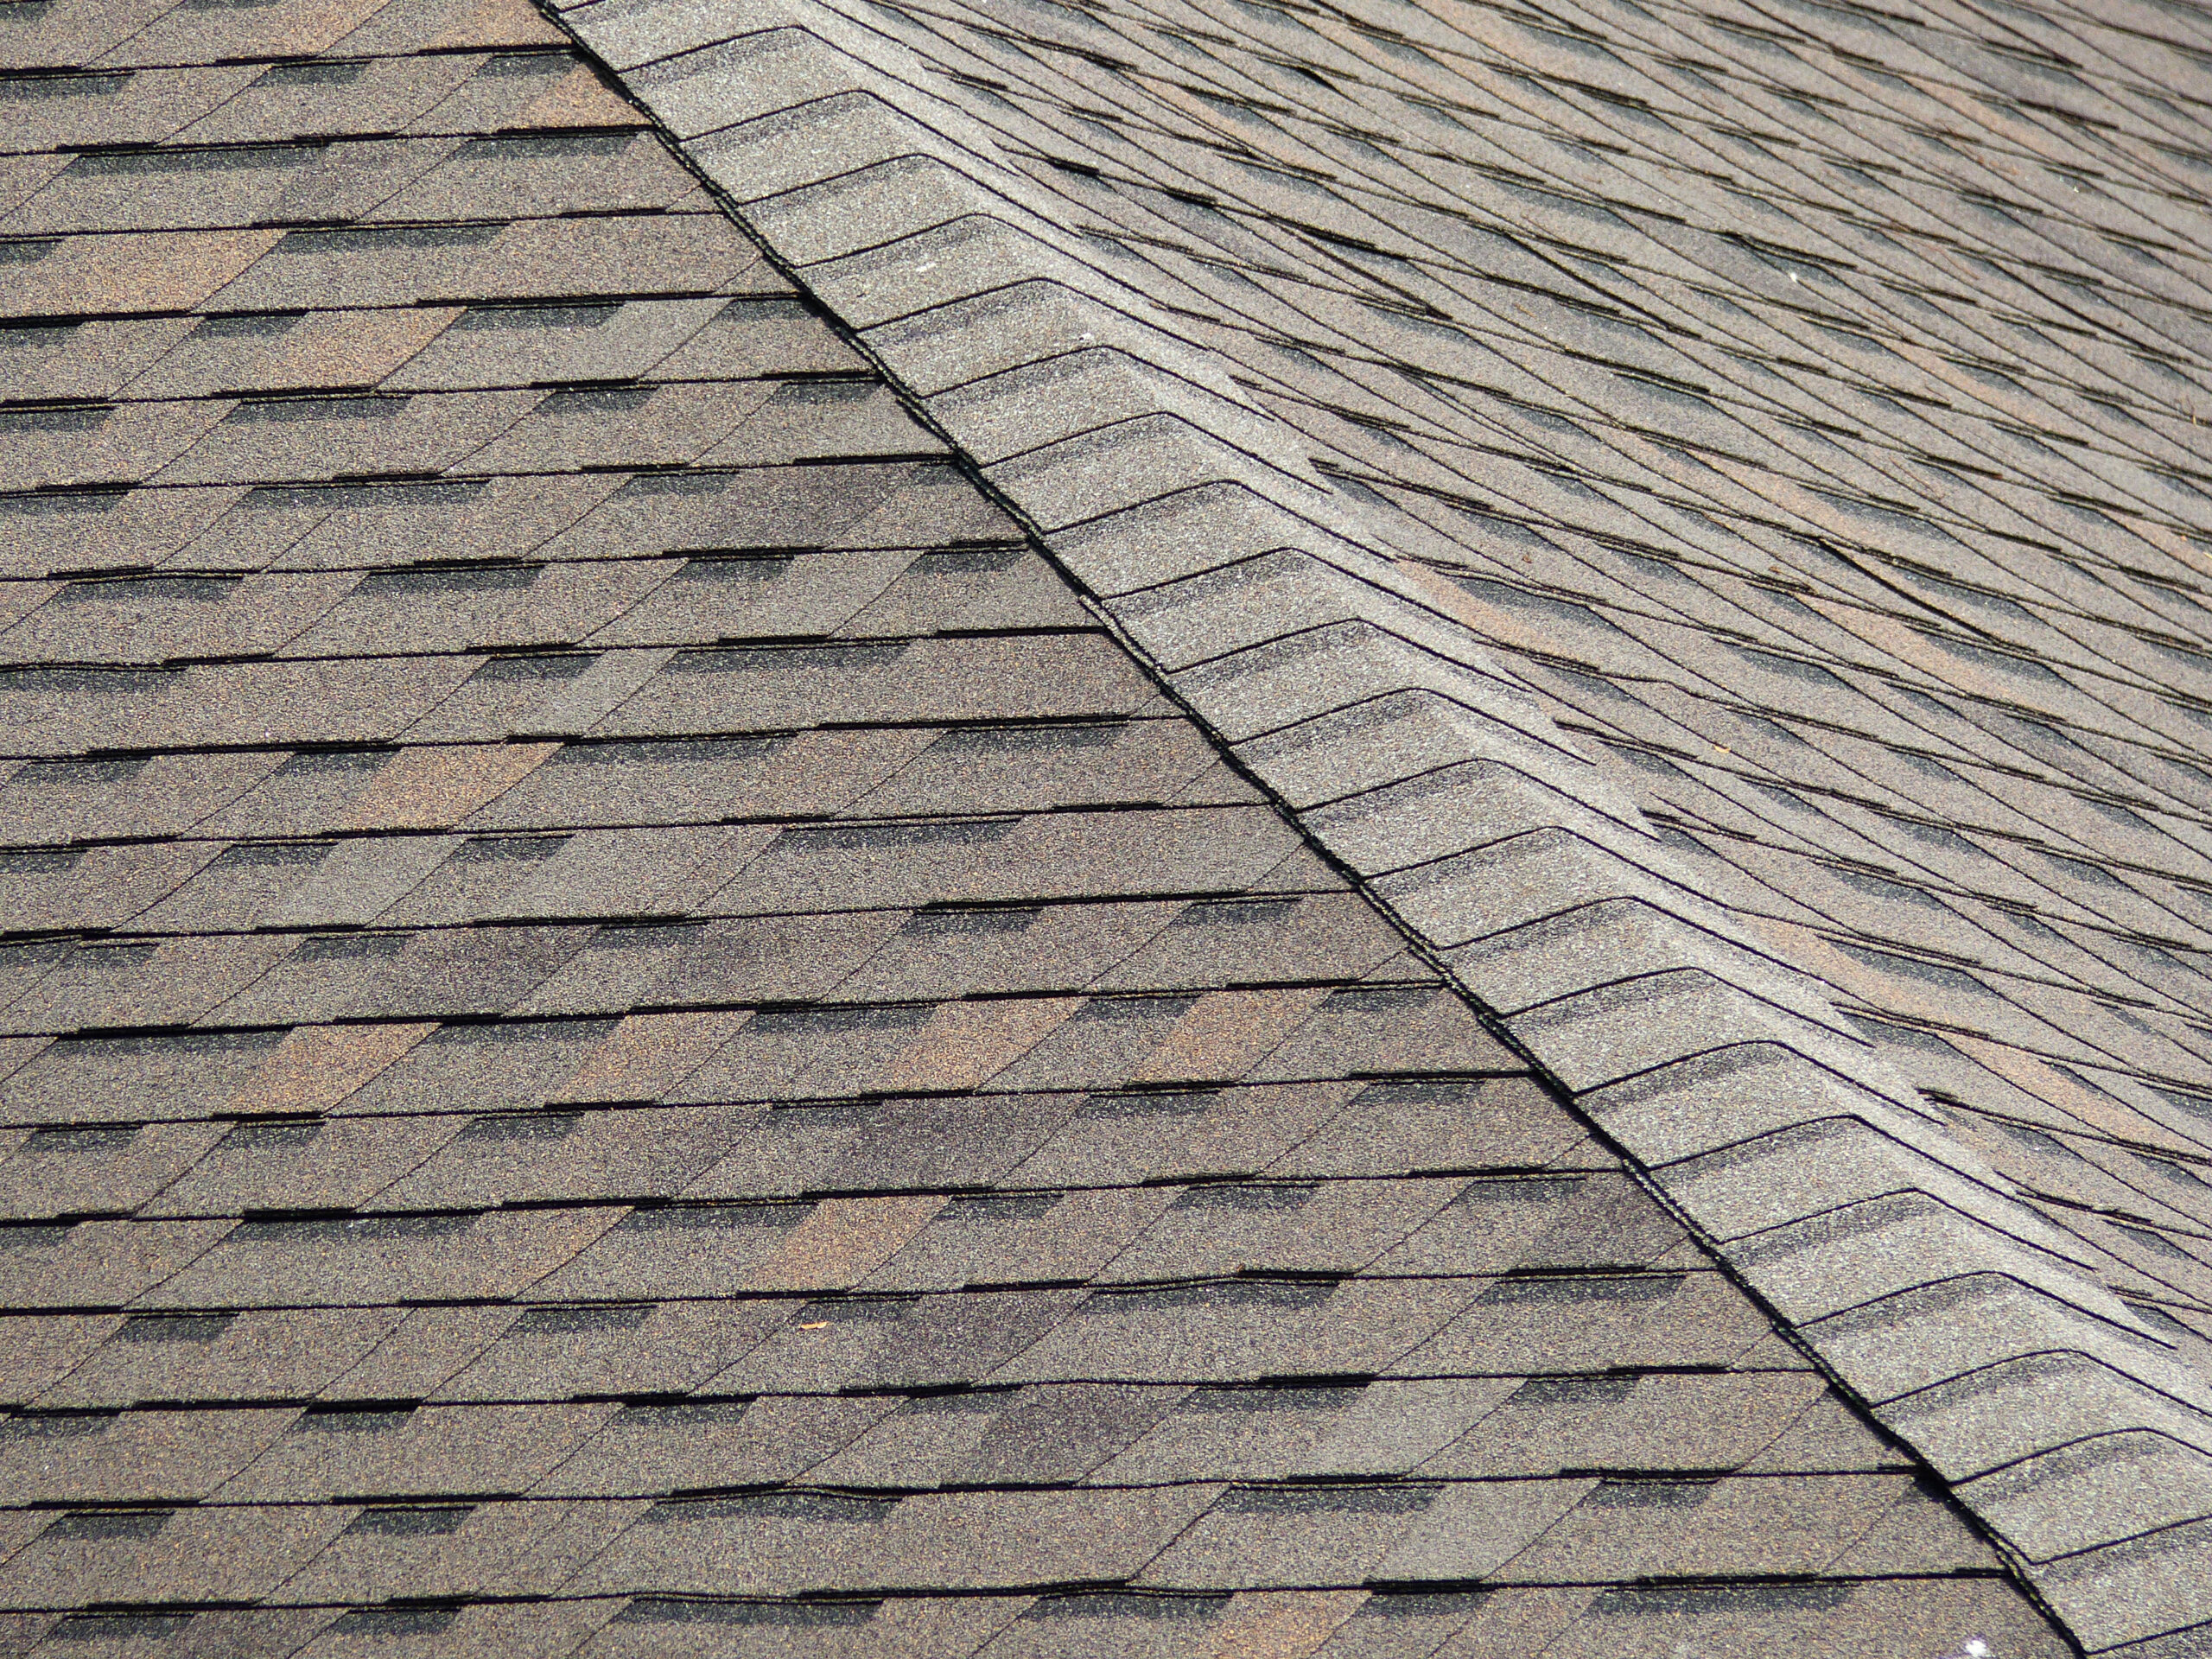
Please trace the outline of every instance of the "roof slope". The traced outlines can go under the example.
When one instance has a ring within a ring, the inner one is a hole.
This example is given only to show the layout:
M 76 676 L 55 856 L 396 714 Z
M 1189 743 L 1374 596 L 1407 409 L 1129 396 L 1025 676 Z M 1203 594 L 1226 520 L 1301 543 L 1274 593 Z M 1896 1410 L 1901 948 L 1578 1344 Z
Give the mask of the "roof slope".
M 2206 504 L 2203 15 L 2181 6 L 1570 3 L 1534 15 L 1481 4 L 817 3 L 600 0 L 563 16 L 671 128 L 804 283 L 850 322 L 1236 751 L 1637 1157 L 1835 1366 L 2010 1539 L 2091 1649 L 2152 1639 L 2212 1619 L 2208 982 Z
M 1856 1412 L 1581 1118 L 1270 802 L 548 24 L 521 8 L 357 0 L 285 7 L 58 3 L 0 9 L 7 105 L 0 432 L 0 1648 L 45 1655 L 988 1655 L 1654 1653 L 1756 1642 L 1883 1656 L 1982 1641 L 2009 1659 L 2067 1649 L 1925 1467 Z

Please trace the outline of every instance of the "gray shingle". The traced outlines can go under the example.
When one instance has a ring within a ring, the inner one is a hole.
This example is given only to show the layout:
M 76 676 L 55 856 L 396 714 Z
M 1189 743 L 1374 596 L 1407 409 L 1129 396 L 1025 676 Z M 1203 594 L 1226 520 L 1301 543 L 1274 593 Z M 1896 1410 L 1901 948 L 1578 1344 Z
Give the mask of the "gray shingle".
M 1094 1376 L 1195 1382 L 1335 1374 L 1371 1374 L 1411 1351 L 1467 1304 L 1469 1288 L 1455 1282 L 1342 1283 L 1252 1280 L 1220 1281 L 1173 1288 L 1107 1291 L 1091 1296 L 1066 1324 L 997 1375 L 1008 1381 Z
M 1758 1459 L 1823 1392 L 1816 1376 L 1801 1372 L 1754 1372 L 1746 1374 L 1609 1376 L 1534 1380 L 1523 1384 L 1466 1433 L 1421 1465 L 1425 1473 L 1463 1478 L 1491 1473 L 1549 1474 L 1572 1470 L 1716 1471 L 1740 1468 Z
M 712 1380 L 716 1390 L 778 1392 L 830 1392 L 843 1389 L 940 1387 L 993 1377 L 1065 1318 L 1080 1294 L 1057 1290 L 981 1293 L 918 1298 L 852 1298 L 775 1306 L 782 1318 L 774 1334 Z
M 310 1411 L 291 1425 L 290 1432 L 224 1487 L 224 1497 L 237 1503 L 298 1503 L 353 1493 L 397 1497 L 512 1492 L 527 1489 L 593 1436 L 616 1409 L 606 1404 L 426 1406 L 417 1409 L 345 1409 Z
M 1746 1652 L 1781 1653 L 1806 1640 L 1819 1638 L 1844 1654 L 1880 1655 L 1899 1643 L 1923 1642 L 1929 1631 L 1956 1641 L 1981 1640 L 1995 1652 L 2011 1649 L 2032 1656 L 2063 1651 L 2044 1621 L 2016 1599 L 1993 1593 L 1986 1580 L 1942 1583 L 1902 1581 L 1843 1590 L 1825 1585 L 1636 1590 L 1604 1593 L 1590 1600 L 1587 1612 L 1559 1639 L 1561 1652 L 1662 1655 L 1683 1641 L 1741 1645 Z
M 973 1500 L 918 1498 L 899 1502 L 807 1492 L 663 1503 L 594 1564 L 582 1583 L 604 1590 L 657 1590 L 696 1593 L 787 1594 L 810 1588 L 848 1587 L 936 1568 L 940 1585 L 969 1580 L 982 1585 L 1020 1571 L 1013 1562 L 984 1558 L 960 1564 L 954 1533 L 957 1511 Z M 1130 1541 L 1087 1551 L 1072 1539 L 1049 1541 L 1040 1535 L 1034 1546 L 1079 1570 L 1085 1554 L 1128 1554 Z M 1103 1522 L 1116 1507 L 1109 1500 L 1093 1518 Z M 1135 1520 L 1125 1498 L 1116 1520 Z
M 113 1414 L 24 1414 L 11 1418 L 0 1482 L 12 1503 L 19 1503 L 35 1493 L 54 1500 L 90 1504 L 192 1501 L 210 1497 L 279 1439 L 298 1414 L 296 1408 L 192 1414 L 143 1409 Z
M 594 273 L 606 270 L 608 249 L 619 245 L 626 253 L 621 268 L 646 280 L 624 283 L 621 291 L 783 292 L 782 285 L 761 267 L 753 251 L 714 215 L 683 214 L 518 221 L 504 230 L 486 226 L 375 228 L 293 232 L 280 241 L 264 233 L 246 243 L 238 232 L 215 232 L 238 249 L 199 293 L 210 295 L 211 308 L 230 311 L 404 304 L 461 295 L 481 301 L 559 299 L 604 292 Z
M 672 1301 L 667 1303 L 543 1304 L 503 1318 L 502 1325 L 423 1386 L 443 1398 L 465 1401 L 681 1395 L 700 1385 L 762 1340 L 791 1315 L 789 1306 L 770 1302 Z
M 1522 1375 L 1647 1366 L 1726 1365 L 1744 1356 L 1770 1327 L 1738 1291 L 1716 1273 L 1583 1274 L 1504 1278 L 1491 1281 L 1470 1308 L 1421 1349 L 1400 1361 L 1398 1368 L 1414 1376 L 1449 1369 Z M 1570 1340 L 1559 1326 L 1565 1309 L 1578 1314 Z
M 1353 1583 L 1368 1577 L 1399 1540 L 1417 1526 L 1437 1497 L 1433 1489 L 1403 1483 L 1388 1487 L 1308 1487 L 1290 1491 L 1231 1489 L 1147 1567 L 1143 1580 L 1167 1588 L 1245 1588 Z
M 255 1600 L 267 1595 L 316 1554 L 346 1523 L 350 1512 L 341 1508 L 200 1506 L 179 1510 L 87 1510 L 60 1512 L 16 1554 L 4 1599 L 16 1608 L 86 1601 L 130 1604 Z
M 398 1299 L 505 1298 L 550 1273 L 616 1223 L 621 1211 L 588 1210 L 245 1222 L 233 1228 L 216 1224 L 139 1224 L 155 1236 L 140 1243 L 135 1232 L 118 1235 L 114 1249 L 135 1261 L 188 1227 L 220 1235 L 185 1274 L 168 1279 L 156 1297 L 156 1306 L 243 1307 L 302 1301 L 362 1306 Z

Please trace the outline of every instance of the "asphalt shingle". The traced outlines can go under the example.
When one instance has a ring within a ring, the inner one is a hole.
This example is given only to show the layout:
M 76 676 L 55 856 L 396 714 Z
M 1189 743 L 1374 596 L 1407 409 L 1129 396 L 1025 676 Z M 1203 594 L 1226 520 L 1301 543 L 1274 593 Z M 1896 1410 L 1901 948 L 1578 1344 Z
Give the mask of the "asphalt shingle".
M 1845 454 L 1832 391 L 1802 362 L 1755 366 L 1787 302 L 1878 333 L 1803 215 L 1752 246 L 1691 233 L 1670 139 L 1617 136 L 1639 109 L 1722 143 L 1681 61 L 1726 56 L 1694 18 L 1596 16 L 1548 35 L 1476 7 L 1365 29 L 1315 11 L 876 10 L 867 29 L 824 4 L 730 19 L 655 5 L 528 6 L 340 0 L 284 9 L 56 0 L 0 21 L 7 328 L 0 365 L 0 1646 L 73 1653 L 1072 1656 L 1656 1652 L 1663 1642 L 1990 1640 L 2008 1656 L 2056 1648 L 1942 1480 L 2099 1606 L 2066 1507 L 2149 1468 L 2143 1524 L 2190 1520 L 2189 1461 L 2018 1459 L 1952 1370 L 1877 1394 L 1886 1430 L 1831 1386 L 1700 1240 L 1775 1152 L 1704 1154 L 1834 1116 L 1799 1070 L 1678 1076 L 1684 1022 L 1777 1019 L 1830 1077 L 1872 1077 L 1858 1027 L 1780 965 L 1823 928 L 1881 936 L 1884 950 L 1815 963 L 1853 1015 L 1973 990 L 1992 1041 L 2190 1044 L 2199 836 L 2133 760 L 2156 693 L 2110 671 L 2113 630 L 2175 648 L 2186 429 L 2068 396 L 2075 497 L 2127 496 L 2129 600 L 2107 558 L 2024 625 L 1986 593 L 1987 540 L 1942 486 L 1943 535 L 1891 523 L 1904 451 Z M 2024 923 L 1939 981 L 1947 923 L 1885 924 L 2031 822 L 2006 870 L 2060 897 L 2083 1013 L 2019 976 Z M 2114 1229 L 2044 1254 L 2125 1253 L 2129 1294 L 2196 1318 L 2197 1200 L 2183 1179 L 2113 1166 Z M 1675 801 L 1667 835 L 1760 843 L 1784 774 L 1854 850 L 1743 922 L 1771 859 L 1681 880 L 1634 804 Z M 1637 553 L 1700 495 L 1761 499 L 1759 580 Z M 1959 441 L 1996 446 L 2031 407 L 1927 352 L 1856 374 L 1917 408 L 1978 399 Z M 1976 801 L 1973 843 L 1914 842 L 1884 756 L 1910 747 Z M 1843 1349 L 1927 1314 L 1848 1307 L 1856 1262 L 1808 1249 Z M 1718 930 L 1677 1003 L 1622 982 L 1670 966 L 1665 906 Z M 2196 300 L 2165 244 L 2136 232 L 2144 303 L 2177 330 Z M 1433 134 L 1477 77 L 1485 111 L 1542 79 L 1558 107 Z M 1652 688 L 1638 708 L 1548 719 L 1596 669 Z M 1856 563 L 1910 541 L 1913 632 Z M 1949 22 L 1912 35 L 1953 75 L 1999 73 Z M 1698 48 L 1585 60 L 1573 42 L 1671 29 Z M 2136 1093 L 2171 1168 L 2191 1163 L 2186 1109 Z M 1665 783 L 1627 788 L 1592 753 L 1627 734 Z M 1855 1141 L 1829 1185 L 1885 1203 L 1879 1158 Z M 2037 230 L 1993 228 L 2005 259 L 2078 260 Z M 1570 309 L 1540 291 L 1567 281 L 1645 297 Z M 1478 532 L 1445 496 L 1550 531 Z M 2000 1189 L 1945 1145 L 1954 1199 Z M 2096 777 L 2099 804 L 2057 808 L 2052 774 Z M 2159 1613 L 2082 1624 L 2131 1641 Z

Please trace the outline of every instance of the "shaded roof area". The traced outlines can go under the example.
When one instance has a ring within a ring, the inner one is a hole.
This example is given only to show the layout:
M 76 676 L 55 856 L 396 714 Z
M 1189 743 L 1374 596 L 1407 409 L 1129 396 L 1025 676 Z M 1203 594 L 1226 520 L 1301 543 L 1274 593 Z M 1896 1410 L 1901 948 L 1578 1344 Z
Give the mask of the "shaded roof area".
M 1802 1334 L 2004 1534 L 2091 1650 L 2163 1639 L 2212 1620 L 2212 1185 L 2207 727 L 2206 282 L 2204 14 L 2185 6 L 1575 3 L 1531 12 L 1481 5 L 762 1 L 715 13 L 647 0 L 604 0 L 564 11 L 811 289 L 846 318 L 1252 770 L 1606 1126 Z
M 1171 1655 L 1669 1654 L 1691 1646 L 2056 1655 L 2069 1649 L 1928 1467 L 1845 1399 L 1580 1114 L 1273 802 L 553 28 L 523 6 L 33 3 L 0 6 L 0 1648 L 43 1655 Z

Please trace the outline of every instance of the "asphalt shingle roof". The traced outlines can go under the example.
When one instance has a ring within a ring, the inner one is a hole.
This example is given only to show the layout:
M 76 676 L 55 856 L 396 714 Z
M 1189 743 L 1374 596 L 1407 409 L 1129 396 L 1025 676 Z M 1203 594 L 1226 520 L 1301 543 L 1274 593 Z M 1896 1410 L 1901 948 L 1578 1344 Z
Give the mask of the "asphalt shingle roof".
M 0 1650 L 79 1655 L 2190 1655 L 2212 1637 L 2212 1150 L 2203 967 L 2202 583 L 2201 18 L 2163 8 L 1555 5 L 1544 19 L 1481 5 L 734 4 L 13 0 L 0 27 Z
M 606 0 L 566 15 L 733 197 L 789 269 L 837 308 L 1256 774 L 1593 1113 L 1818 1351 L 1980 1510 L 2089 1648 L 2175 1641 L 2206 1620 L 2203 1250 L 2204 1100 L 2200 661 L 2202 242 L 2192 190 L 2201 19 L 2169 8 L 1564 7 L 1537 18 L 1487 8 L 758 3 L 711 15 Z

